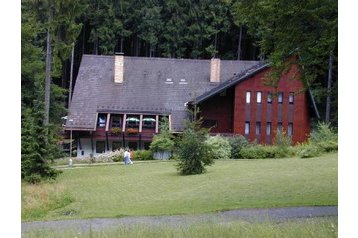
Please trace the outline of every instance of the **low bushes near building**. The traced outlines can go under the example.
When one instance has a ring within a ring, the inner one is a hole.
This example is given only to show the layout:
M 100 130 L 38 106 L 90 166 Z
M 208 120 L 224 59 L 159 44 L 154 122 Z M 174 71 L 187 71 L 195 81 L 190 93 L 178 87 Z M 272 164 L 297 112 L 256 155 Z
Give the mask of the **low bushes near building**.
M 161 122 L 160 127 L 160 134 L 154 136 L 152 141 L 150 145 L 150 151 L 153 153 L 152 156 L 158 159 L 169 159 L 169 158 L 172 154 L 175 145 L 174 138 L 172 134 L 169 129 L 169 124 L 168 119 L 164 117 Z
M 154 160 L 152 151 L 148 150 L 138 150 L 133 152 L 133 156 L 132 160 L 144 160 L 142 161 L 149 160 Z
M 219 136 L 221 135 L 217 135 L 215 136 L 210 136 L 206 141 L 209 147 L 210 146 L 212 151 L 212 155 L 214 159 L 230 159 L 231 157 L 231 146 L 229 140 L 225 137 Z
M 229 142 L 231 147 L 231 158 L 234 159 L 238 159 L 242 158 L 240 153 L 241 149 L 242 149 L 246 147 L 250 146 L 250 144 L 246 138 L 244 136 L 240 135 L 236 135 L 234 136 L 229 138 Z

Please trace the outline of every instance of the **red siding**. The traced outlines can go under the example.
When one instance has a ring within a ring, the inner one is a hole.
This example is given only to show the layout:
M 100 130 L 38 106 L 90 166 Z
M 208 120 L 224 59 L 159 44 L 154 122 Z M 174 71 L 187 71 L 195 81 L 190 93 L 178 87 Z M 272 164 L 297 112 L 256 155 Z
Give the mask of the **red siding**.
M 227 90 L 226 95 L 224 96 L 217 95 L 209 99 L 200 105 L 199 106 L 201 112 L 201 116 L 205 119 L 216 120 L 218 124 L 216 128 L 212 128 L 211 133 L 233 133 L 233 98 L 234 100 L 233 90 Z
M 245 97 L 246 91 L 251 91 L 250 120 L 250 131 L 249 138 L 252 142 L 255 138 L 255 127 L 256 121 L 261 121 L 261 130 L 260 143 L 265 143 L 266 136 L 267 110 L 267 92 L 274 92 L 274 88 L 263 85 L 264 77 L 269 69 L 267 69 L 240 83 L 235 86 L 234 122 L 234 133 L 240 134 L 244 134 L 245 114 L 245 108 L 246 102 Z M 283 128 L 287 133 L 288 123 L 288 118 L 289 106 L 288 97 L 290 92 L 297 93 L 294 97 L 293 133 L 293 142 L 296 143 L 305 141 L 310 131 L 309 126 L 309 120 L 308 99 L 305 92 L 299 93 L 303 88 L 302 81 L 298 80 L 299 72 L 296 66 L 292 66 L 291 70 L 286 75 L 282 76 L 277 89 L 277 92 L 283 92 L 282 119 Z M 272 138 L 276 131 L 278 120 L 278 106 L 277 97 L 273 97 L 272 104 L 272 125 L 271 132 Z M 261 118 L 256 118 L 256 109 L 257 105 L 256 100 L 256 91 L 262 91 L 262 106 Z

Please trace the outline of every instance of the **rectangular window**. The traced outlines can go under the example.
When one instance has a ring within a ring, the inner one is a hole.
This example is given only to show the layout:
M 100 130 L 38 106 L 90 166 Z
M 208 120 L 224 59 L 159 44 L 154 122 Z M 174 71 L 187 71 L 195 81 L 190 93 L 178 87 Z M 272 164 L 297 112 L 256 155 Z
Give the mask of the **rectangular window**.
M 266 129 L 266 135 L 270 136 L 271 134 L 271 122 L 267 122 Z
M 283 103 L 283 92 L 279 92 L 278 95 L 278 103 L 281 104 Z
M 144 117 L 142 121 L 143 121 L 143 128 L 155 128 L 156 123 L 156 119 L 153 117 Z
M 122 125 L 121 120 L 122 122 L 122 120 L 121 116 L 112 116 L 112 127 L 121 127 Z
M 280 132 L 284 131 L 283 130 L 283 126 L 281 122 L 280 121 L 277 125 L 277 130 Z
M 256 130 L 255 131 L 256 135 L 260 135 L 261 133 L 261 122 L 256 122 Z
M 267 103 L 272 104 L 272 93 L 270 92 L 268 92 L 267 97 Z
M 262 92 L 257 92 L 257 97 L 256 97 L 258 105 L 259 104 L 261 104 L 262 100 Z
M 294 94 L 295 93 L 291 92 L 289 94 L 289 104 L 294 104 Z
M 288 131 L 287 132 L 288 136 L 292 136 L 293 134 L 293 123 L 288 123 Z
M 249 104 L 250 103 L 251 93 L 252 92 L 248 91 L 246 93 L 246 103 Z
M 105 141 L 96 141 L 96 153 L 104 153 L 105 151 Z
M 97 128 L 98 127 L 105 127 L 106 125 L 107 115 L 105 114 L 98 114 Z
M 250 132 L 250 122 L 245 122 L 245 135 L 248 135 Z

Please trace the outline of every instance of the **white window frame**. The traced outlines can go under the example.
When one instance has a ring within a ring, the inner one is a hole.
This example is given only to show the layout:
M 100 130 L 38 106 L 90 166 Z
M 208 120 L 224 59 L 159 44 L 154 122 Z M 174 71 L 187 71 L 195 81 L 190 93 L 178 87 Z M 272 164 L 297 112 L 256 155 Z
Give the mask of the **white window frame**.
M 246 103 L 249 104 L 250 104 L 251 98 L 251 91 L 246 91 Z
M 262 92 L 260 91 L 258 91 L 256 97 L 256 102 L 259 104 L 263 103 L 262 102 Z

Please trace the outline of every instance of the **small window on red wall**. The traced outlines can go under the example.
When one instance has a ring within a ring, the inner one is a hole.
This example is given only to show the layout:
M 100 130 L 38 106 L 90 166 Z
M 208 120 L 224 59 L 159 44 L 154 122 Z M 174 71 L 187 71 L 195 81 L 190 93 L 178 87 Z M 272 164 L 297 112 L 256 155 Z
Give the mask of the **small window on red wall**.
M 250 122 L 245 122 L 245 132 L 244 130 L 245 135 L 248 135 L 250 132 Z
M 293 124 L 292 123 L 288 123 L 288 131 L 287 132 L 288 136 L 292 136 L 293 134 Z
M 270 92 L 268 92 L 267 97 L 267 103 L 272 104 L 272 93 Z
M 262 100 L 262 92 L 257 92 L 257 95 L 256 100 L 258 104 L 261 104 Z
M 249 104 L 251 99 L 251 93 L 252 92 L 248 91 L 246 93 L 246 103 Z
M 283 103 L 283 92 L 279 92 L 278 95 L 278 103 L 281 104 Z
M 261 133 L 261 122 L 256 122 L 256 130 L 255 131 L 256 135 L 260 135 Z
M 294 104 L 294 94 L 295 93 L 291 92 L 289 94 L 289 104 Z

